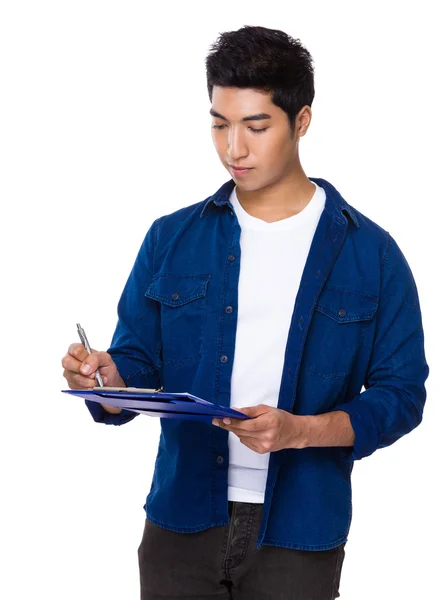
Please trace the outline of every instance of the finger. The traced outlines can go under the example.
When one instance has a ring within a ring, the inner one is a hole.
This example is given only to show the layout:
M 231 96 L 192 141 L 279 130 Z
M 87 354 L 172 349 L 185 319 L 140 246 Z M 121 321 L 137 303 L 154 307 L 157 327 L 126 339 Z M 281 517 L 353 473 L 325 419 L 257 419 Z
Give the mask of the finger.
M 221 423 L 220 427 L 232 433 L 233 433 L 239 437 L 244 437 L 249 438 L 256 437 L 256 434 L 253 432 L 242 430 L 243 429 L 234 428 L 228 425 L 222 425 Z
M 220 425 L 222 426 L 233 428 L 242 431 L 255 432 L 259 431 L 263 431 L 269 429 L 269 425 L 266 419 L 262 417 L 263 418 L 249 419 L 245 420 L 229 418 L 230 422 L 225 424 L 223 420 L 219 419 Z
M 253 442 L 253 441 L 247 439 L 245 440 L 240 439 L 241 443 L 255 452 L 261 454 L 262 454 L 269 452 L 263 448 L 258 444 Z
M 67 371 L 78 373 L 80 369 L 82 362 L 71 355 L 70 354 L 66 354 L 63 358 L 61 362 L 63 368 Z
M 66 379 L 68 384 L 71 389 L 91 389 L 96 386 L 94 380 L 76 373 L 68 372 L 70 371 L 65 371 L 63 374 Z
M 114 364 L 112 357 L 108 353 L 104 352 L 93 352 L 92 354 L 88 354 L 80 368 L 80 372 L 85 375 L 91 375 L 95 373 L 98 368 L 105 368 L 110 366 Z
M 233 410 L 236 410 L 252 418 L 256 418 L 274 410 L 274 408 L 270 406 L 263 404 L 259 404 L 259 405 L 247 407 L 237 408 L 233 407 Z
M 85 360 L 88 355 L 88 353 L 86 349 L 83 344 L 79 343 L 74 343 L 69 346 L 68 350 L 68 354 L 75 358 L 81 362 Z

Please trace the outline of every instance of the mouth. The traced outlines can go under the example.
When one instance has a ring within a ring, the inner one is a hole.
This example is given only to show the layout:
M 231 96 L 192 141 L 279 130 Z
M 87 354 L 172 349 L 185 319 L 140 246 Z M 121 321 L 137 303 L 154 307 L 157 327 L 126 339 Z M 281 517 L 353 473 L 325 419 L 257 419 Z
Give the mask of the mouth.
M 237 166 L 229 165 L 230 169 L 232 170 L 233 174 L 238 175 L 243 175 L 249 173 L 254 168 L 235 167 Z

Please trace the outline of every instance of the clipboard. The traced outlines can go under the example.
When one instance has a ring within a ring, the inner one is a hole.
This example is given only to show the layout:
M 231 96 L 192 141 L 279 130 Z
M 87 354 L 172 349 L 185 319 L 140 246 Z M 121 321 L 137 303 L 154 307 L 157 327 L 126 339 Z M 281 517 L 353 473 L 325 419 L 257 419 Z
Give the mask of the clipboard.
M 94 387 L 90 390 L 62 390 L 62 392 L 81 397 L 87 400 L 113 406 L 149 416 L 179 419 L 210 421 L 214 418 L 221 418 L 228 417 L 240 419 L 249 419 L 250 417 L 229 407 L 215 404 L 186 392 L 175 393 L 145 388 Z

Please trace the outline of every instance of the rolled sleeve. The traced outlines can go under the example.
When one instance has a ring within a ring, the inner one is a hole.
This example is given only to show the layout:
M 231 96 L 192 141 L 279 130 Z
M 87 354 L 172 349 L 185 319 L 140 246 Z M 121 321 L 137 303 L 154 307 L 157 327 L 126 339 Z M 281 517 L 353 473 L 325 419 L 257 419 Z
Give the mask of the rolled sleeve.
M 126 423 L 132 420 L 138 414 L 124 409 L 118 414 L 114 414 L 110 413 L 103 408 L 99 403 L 88 400 L 85 400 L 85 403 L 91 414 L 95 422 L 108 424 L 115 425 L 121 425 Z
M 111 355 L 117 366 L 119 373 L 127 386 L 136 387 L 157 388 L 161 387 L 162 357 L 160 318 L 159 308 L 155 301 L 145 296 L 146 291 L 150 284 L 154 270 L 154 251 L 157 238 L 160 219 L 157 219 L 149 229 L 139 251 L 132 269 L 125 286 L 118 304 L 118 319 L 115 331 L 108 351 Z M 98 403 L 86 400 L 85 402 L 93 418 L 97 422 L 116 425 L 120 425 L 130 421 L 139 414 L 123 409 L 121 413 L 116 415 L 108 412 Z
M 421 422 L 426 398 L 425 382 L 430 371 L 425 358 L 423 325 L 417 288 L 410 268 L 403 254 L 393 238 L 389 235 L 387 251 L 382 262 L 382 280 L 380 298 L 376 318 L 375 338 L 364 384 L 365 390 L 348 402 L 340 404 L 333 409 L 348 412 L 355 435 L 355 441 L 350 459 L 355 460 L 368 456 L 378 449 L 388 446 L 413 429 Z

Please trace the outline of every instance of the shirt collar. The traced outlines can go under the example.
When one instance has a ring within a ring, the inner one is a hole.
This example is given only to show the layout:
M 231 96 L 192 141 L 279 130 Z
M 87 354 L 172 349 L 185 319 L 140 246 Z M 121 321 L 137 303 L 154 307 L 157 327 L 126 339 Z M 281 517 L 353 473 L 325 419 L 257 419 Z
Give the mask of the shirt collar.
M 330 213 L 331 217 L 342 224 L 348 219 L 343 215 L 346 213 L 358 229 L 360 226 L 357 216 L 354 210 L 344 199 L 334 186 L 325 179 L 319 178 L 309 177 L 310 180 L 314 182 L 325 190 L 326 194 L 325 210 Z M 201 212 L 200 217 L 203 218 L 209 206 L 213 205 L 220 206 L 229 205 L 229 197 L 234 188 L 235 184 L 234 180 L 230 179 L 219 188 L 216 192 L 205 201 Z

